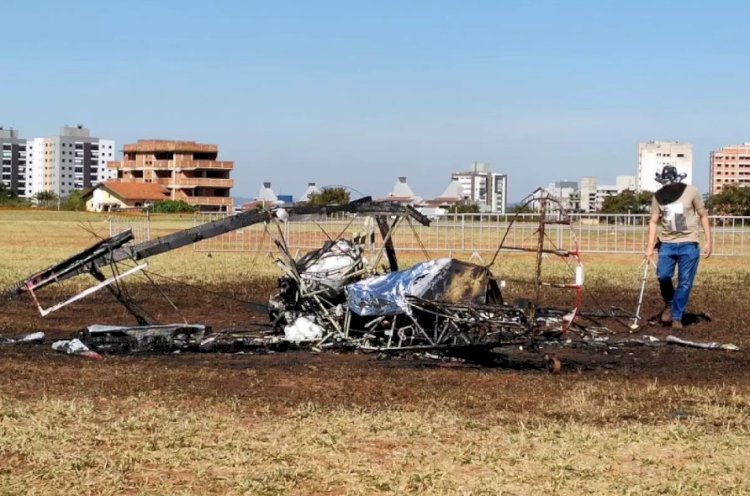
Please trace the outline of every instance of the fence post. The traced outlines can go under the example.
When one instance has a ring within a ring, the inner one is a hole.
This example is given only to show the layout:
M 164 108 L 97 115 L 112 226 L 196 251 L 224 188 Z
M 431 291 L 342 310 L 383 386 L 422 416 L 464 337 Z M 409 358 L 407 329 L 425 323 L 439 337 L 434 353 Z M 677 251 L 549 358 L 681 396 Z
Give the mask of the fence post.
M 467 214 L 462 214 L 461 221 L 461 235 L 462 233 L 461 240 L 461 250 L 464 251 L 465 249 L 465 215 Z

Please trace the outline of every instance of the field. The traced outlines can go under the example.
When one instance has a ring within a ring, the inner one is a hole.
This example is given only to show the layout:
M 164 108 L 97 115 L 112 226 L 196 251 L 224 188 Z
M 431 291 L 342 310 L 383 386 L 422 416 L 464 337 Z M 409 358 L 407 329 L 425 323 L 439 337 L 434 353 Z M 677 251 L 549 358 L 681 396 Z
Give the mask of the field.
M 494 495 L 501 494 L 750 494 L 750 371 L 747 295 L 750 278 L 743 258 L 715 257 L 701 263 L 689 311 L 710 313 L 712 320 L 688 326 L 680 335 L 693 340 L 730 342 L 742 347 L 739 352 L 671 347 L 623 347 L 610 351 L 560 350 L 564 368 L 560 375 L 548 374 L 539 355 L 512 349 L 506 362 L 489 368 L 467 363 L 400 358 L 380 359 L 377 355 L 292 352 L 268 354 L 196 354 L 108 356 L 99 362 L 56 354 L 48 344 L 92 323 L 130 323 L 132 318 L 103 291 L 41 319 L 28 296 L 0 302 L 0 336 L 43 330 L 49 336 L 45 345 L 0 346 L 0 494 L 251 494 L 255 495 L 424 494 Z M 133 297 L 161 321 L 206 323 L 216 329 L 265 322 L 265 314 L 247 302 L 265 303 L 278 275 L 266 254 L 210 254 L 186 248 L 150 259 L 150 270 L 172 278 L 155 280 L 180 311 L 163 302 L 149 282 L 139 279 L 127 284 Z M 0 287 L 4 287 L 93 243 L 93 233 L 107 234 L 104 217 L 73 213 L 0 211 Z M 583 304 L 590 309 L 615 306 L 634 311 L 641 273 L 638 256 L 586 256 L 587 286 Z M 493 272 L 508 281 L 507 297 L 529 295 L 532 260 L 526 255 L 501 256 Z M 43 294 L 46 305 L 71 295 L 84 281 L 71 281 Z M 660 308 L 655 281 L 649 281 L 643 315 L 654 315 Z M 569 293 L 551 290 L 544 297 L 554 305 L 573 302 Z M 638 332 L 664 338 L 672 330 L 653 326 Z M 565 277 L 567 267 L 550 263 L 549 277 Z

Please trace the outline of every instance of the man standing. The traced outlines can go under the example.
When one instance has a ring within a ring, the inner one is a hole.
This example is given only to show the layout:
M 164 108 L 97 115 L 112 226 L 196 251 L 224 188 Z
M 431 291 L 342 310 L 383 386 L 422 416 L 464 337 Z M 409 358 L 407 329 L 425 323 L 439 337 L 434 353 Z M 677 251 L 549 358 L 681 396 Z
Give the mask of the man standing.
M 661 323 L 670 324 L 675 329 L 683 329 L 682 320 L 697 269 L 700 256 L 698 224 L 702 226 L 705 237 L 704 253 L 707 258 L 712 252 L 710 224 L 705 206 L 701 196 L 696 188 L 682 183 L 686 174 L 678 174 L 675 166 L 664 166 L 662 172 L 656 174 L 656 181 L 663 185 L 653 196 L 645 255 L 648 262 L 652 257 L 654 251 L 658 246 L 657 276 L 665 306 L 661 314 Z M 672 281 L 676 265 L 678 269 L 678 281 L 676 289 Z M 660 225 L 657 247 L 657 230 Z

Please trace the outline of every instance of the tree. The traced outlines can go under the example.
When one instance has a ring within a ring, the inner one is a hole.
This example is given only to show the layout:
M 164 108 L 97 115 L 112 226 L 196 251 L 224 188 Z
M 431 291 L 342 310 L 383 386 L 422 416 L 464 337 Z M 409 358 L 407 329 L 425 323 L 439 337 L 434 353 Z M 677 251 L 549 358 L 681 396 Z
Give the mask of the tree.
M 197 207 L 189 204 L 181 200 L 165 200 L 156 202 L 152 207 L 152 212 L 157 213 L 188 213 L 197 211 Z
M 448 211 L 450 213 L 456 213 L 460 214 L 471 213 L 480 213 L 480 208 L 476 203 L 466 202 L 460 202 L 451 206 Z
M 518 213 L 522 214 L 527 213 L 534 213 L 532 209 L 528 203 L 520 203 L 512 205 L 509 209 L 509 212 L 514 214 Z
M 636 193 L 631 190 L 626 190 L 617 195 L 611 196 L 605 198 L 599 213 L 610 214 L 627 214 L 631 213 L 635 214 L 646 213 L 649 211 L 652 199 L 652 193 L 647 191 Z
M 51 191 L 41 191 L 36 193 L 33 197 L 37 204 L 45 208 L 49 208 L 49 205 L 54 202 L 58 200 L 58 195 Z
M 717 215 L 727 215 L 746 216 L 750 215 L 750 188 L 744 187 L 740 187 L 735 185 L 726 188 L 720 193 L 710 196 L 707 202 L 707 205 L 711 212 Z
M 331 205 L 342 205 L 350 202 L 350 193 L 343 187 L 323 187 L 319 193 L 314 193 L 310 194 L 307 203 L 310 206 L 321 207 Z
M 86 210 L 86 205 L 84 199 L 83 201 L 84 190 L 78 189 L 72 191 L 63 201 L 60 206 L 61 210 L 66 210 L 81 211 Z
M 12 198 L 12 192 L 6 187 L 4 183 L 0 181 L 0 203 L 3 203 L 8 200 Z

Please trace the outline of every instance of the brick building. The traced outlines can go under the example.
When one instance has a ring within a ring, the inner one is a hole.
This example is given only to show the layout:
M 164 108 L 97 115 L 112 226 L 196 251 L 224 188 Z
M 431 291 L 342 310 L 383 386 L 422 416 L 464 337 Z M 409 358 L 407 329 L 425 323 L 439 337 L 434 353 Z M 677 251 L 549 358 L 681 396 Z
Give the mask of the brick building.
M 750 143 L 746 143 L 742 145 L 735 145 L 723 147 L 716 151 L 712 151 L 710 155 L 710 194 L 714 194 L 721 193 L 726 186 L 738 186 L 743 187 L 750 186 Z
M 202 211 L 232 211 L 233 203 L 230 192 L 233 184 L 230 174 L 235 164 L 231 161 L 217 161 L 218 147 L 212 144 L 200 144 L 193 141 L 140 140 L 135 144 L 124 145 L 123 160 L 109 163 L 109 167 L 117 171 L 117 179 L 121 181 L 161 184 L 170 191 L 169 199 L 180 200 L 197 207 Z

